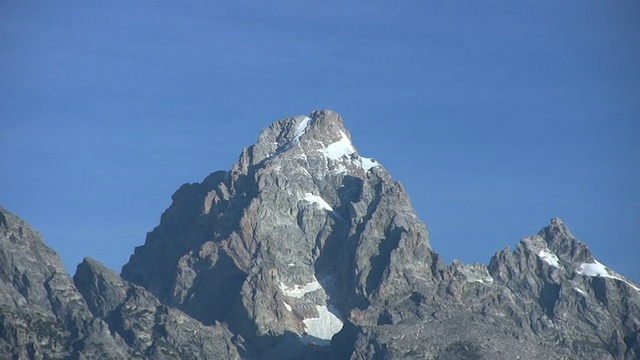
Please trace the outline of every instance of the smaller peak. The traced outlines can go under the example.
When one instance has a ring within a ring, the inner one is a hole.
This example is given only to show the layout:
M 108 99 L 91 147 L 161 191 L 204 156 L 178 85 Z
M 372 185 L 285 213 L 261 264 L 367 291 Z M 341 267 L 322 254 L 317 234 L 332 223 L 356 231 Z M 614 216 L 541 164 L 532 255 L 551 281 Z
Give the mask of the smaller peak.
M 298 138 L 312 120 L 308 116 L 300 115 L 284 118 L 275 122 L 271 124 L 269 128 L 263 130 L 262 132 L 263 134 L 277 137 L 279 139 L 283 139 L 290 140 L 298 135 Z
M 332 125 L 337 126 L 344 131 L 344 120 L 340 114 L 332 110 L 325 109 L 323 110 L 317 110 L 313 111 L 310 115 L 311 119 L 315 122 L 321 123 L 325 123 L 325 126 Z
M 547 234 L 555 236 L 553 237 L 562 236 L 572 238 L 574 237 L 569 230 L 566 224 L 558 217 L 551 218 L 550 224 L 541 231 Z
M 293 143 L 303 138 L 307 134 L 312 132 L 318 134 L 318 138 L 328 141 L 325 137 L 331 138 L 343 132 L 350 140 L 350 134 L 345 128 L 342 116 L 333 110 L 323 109 L 325 110 L 315 110 L 309 116 L 301 115 L 285 118 L 272 123 L 268 128 L 263 130 L 256 145 L 268 149 L 267 153 L 275 151 L 280 151 L 288 147 Z
M 98 261 L 90 257 L 85 257 L 81 263 L 77 265 L 75 274 L 73 277 L 75 282 L 82 281 L 89 279 L 94 279 L 99 278 L 103 279 L 114 284 L 119 283 L 123 281 L 118 274 L 114 271 L 110 269 Z
M 558 217 L 555 217 L 550 220 L 550 224 L 539 232 L 539 235 L 543 237 L 548 241 L 551 239 L 555 239 L 566 238 L 573 239 L 574 237 L 565 223 Z
M 108 273 L 113 271 L 109 269 L 104 265 L 98 261 L 90 257 L 84 257 L 82 263 L 78 264 L 76 270 L 76 274 L 80 272 L 87 271 L 94 273 L 102 273 L 106 272 Z
M 567 226 L 560 218 L 553 218 L 548 226 L 542 229 L 538 234 L 538 236 L 542 237 L 551 251 L 561 258 L 567 256 L 575 261 L 581 261 L 590 257 L 591 253 L 586 244 L 576 239 Z
M 16 222 L 18 218 L 12 213 L 4 208 L 0 206 L 0 225 L 5 225 L 3 226 L 8 227 L 10 222 Z
M 104 266 L 92 257 L 84 257 L 82 262 L 80 263 L 86 265 L 93 267 L 98 266 Z
M 373 159 L 364 157 L 360 155 L 352 142 L 349 130 L 345 128 L 342 116 L 333 110 L 314 110 L 309 116 L 295 116 L 278 120 L 262 131 L 256 144 L 246 149 L 241 156 L 239 168 L 246 169 L 251 165 L 255 165 L 267 159 L 272 159 L 286 153 L 295 158 L 308 160 L 307 155 L 313 157 L 323 155 L 326 159 L 335 162 L 332 172 L 339 173 L 347 171 L 349 167 L 354 168 L 360 168 L 366 172 L 380 164 Z
M 337 112 L 330 109 L 319 109 L 321 110 L 316 110 L 312 111 L 311 116 L 313 118 L 333 118 L 337 117 L 341 118 L 340 114 L 337 113 Z
M 7 219 L 5 215 L 5 213 L 8 213 L 4 208 L 0 207 L 0 226 L 8 227 L 7 226 Z

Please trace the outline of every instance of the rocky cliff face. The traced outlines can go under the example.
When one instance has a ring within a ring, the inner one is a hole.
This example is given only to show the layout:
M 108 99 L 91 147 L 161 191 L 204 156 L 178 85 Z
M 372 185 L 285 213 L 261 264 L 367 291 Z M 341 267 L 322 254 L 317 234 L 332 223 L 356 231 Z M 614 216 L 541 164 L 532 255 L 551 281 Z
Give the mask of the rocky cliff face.
M 239 162 L 227 173 L 219 172 L 211 175 L 201 184 L 183 186 L 173 197 L 174 203 L 164 214 L 160 225 L 150 233 L 144 246 L 138 248 L 121 274 L 124 278 L 148 289 L 165 303 L 178 308 L 202 322 L 224 321 L 259 347 L 274 347 L 273 339 L 290 334 L 301 337 L 301 342 L 326 346 L 334 334 L 341 330 L 346 316 L 356 307 L 369 322 L 375 322 L 386 306 L 432 287 L 437 270 L 445 267 L 430 247 L 426 226 L 417 217 L 402 186 L 393 180 L 380 164 L 357 153 L 339 115 L 329 111 L 319 111 L 305 117 L 288 118 L 275 123 L 262 133 L 257 144 L 244 150 Z
M 377 358 L 482 359 L 504 358 L 539 359 L 637 359 L 640 353 L 640 287 L 598 262 L 593 256 L 585 244 L 575 239 L 560 219 L 553 219 L 551 224 L 534 236 L 523 239 L 512 253 L 509 249 L 498 252 L 487 266 L 477 264 L 469 266 L 455 262 L 443 272 L 442 279 L 432 293 L 427 295 L 408 313 L 408 307 L 399 307 L 389 314 L 387 325 L 363 327 L 354 348 L 353 359 Z
M 163 305 L 145 289 L 122 280 L 120 276 L 91 259 L 86 259 L 79 265 L 73 280 L 86 301 L 91 312 L 97 317 L 107 322 L 112 332 L 123 339 L 130 350 L 130 357 L 162 359 L 240 359 L 240 354 L 231 340 L 232 334 L 221 324 L 206 326 L 178 310 Z
M 0 359 L 133 359 L 137 358 L 170 359 L 231 359 L 240 358 L 240 353 L 232 342 L 230 332 L 222 325 L 205 326 L 181 312 L 164 306 L 148 292 L 123 280 L 119 276 L 91 259 L 87 259 L 79 266 L 73 281 L 65 271 L 57 255 L 43 243 L 41 237 L 30 226 L 0 207 Z
M 59 358 L 90 358 L 121 359 L 127 356 L 126 346 L 121 340 L 110 335 L 107 324 L 93 316 L 62 264 L 58 256 L 42 242 L 41 236 L 27 224 L 0 207 L 0 358 L 28 359 Z
M 309 115 L 282 119 L 263 131 L 256 144 L 245 149 L 231 171 L 214 172 L 201 183 L 184 185 L 172 196 L 173 202 L 143 245 L 137 248 L 119 276 L 89 258 L 79 265 L 73 284 L 60 266 L 67 291 L 58 298 L 76 305 L 74 316 L 93 320 L 94 327 L 66 335 L 65 342 L 54 347 L 53 357 L 101 349 L 107 345 L 131 358 L 341 358 L 492 359 L 497 358 L 634 359 L 640 357 L 640 287 L 596 261 L 586 245 L 575 239 L 561 220 L 555 219 L 537 235 L 522 240 L 513 253 L 508 249 L 497 253 L 488 265 L 454 263 L 447 267 L 430 246 L 428 230 L 417 216 L 402 185 L 394 181 L 381 164 L 358 153 L 340 116 L 332 111 L 317 111 Z M 28 314 L 27 310 L 14 309 L 23 282 L 14 267 L 2 263 L 3 285 L 8 289 L 7 314 Z M 28 358 L 29 341 L 43 343 L 26 330 L 28 340 L 8 339 L 5 353 Z M 39 301 L 46 305 L 53 297 L 45 291 Z M 47 308 L 56 320 L 66 313 Z M 44 279 L 48 276 L 44 268 L 34 272 Z M 72 347 L 73 341 L 89 345 Z M 68 329 L 63 321 L 59 329 Z

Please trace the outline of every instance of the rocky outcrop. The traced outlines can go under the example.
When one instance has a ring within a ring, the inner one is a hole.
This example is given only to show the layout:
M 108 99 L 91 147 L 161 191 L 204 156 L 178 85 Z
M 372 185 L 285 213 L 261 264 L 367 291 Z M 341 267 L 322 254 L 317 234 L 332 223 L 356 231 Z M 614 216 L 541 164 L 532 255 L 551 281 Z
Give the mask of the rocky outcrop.
M 238 163 L 227 173 L 213 173 L 203 183 L 183 186 L 173 197 L 174 202 L 162 217 L 160 225 L 150 233 L 144 246 L 138 248 L 121 272 L 124 278 L 148 289 L 164 303 L 178 308 L 202 322 L 227 321 L 232 329 L 261 347 L 274 347 L 272 339 L 294 333 L 304 344 L 327 345 L 333 335 L 342 328 L 346 316 L 356 307 L 363 315 L 358 318 L 365 323 L 375 323 L 384 309 L 418 292 L 426 292 L 444 264 L 430 248 L 427 228 L 417 217 L 403 187 L 395 181 L 379 163 L 357 153 L 339 115 L 330 111 L 318 111 L 310 115 L 284 119 L 264 130 L 256 144 L 244 150 Z M 211 300 L 204 309 L 202 299 Z
M 58 256 L 42 242 L 41 236 L 27 224 L 0 207 L 0 358 L 6 359 L 79 358 L 123 359 L 127 357 L 127 347 L 121 339 L 111 336 L 107 324 L 93 316 L 65 270 Z
M 243 150 L 232 170 L 214 172 L 200 183 L 183 185 L 173 196 L 171 205 L 118 276 L 90 258 L 79 265 L 73 284 L 54 254 L 27 225 L 4 211 L 0 223 L 2 232 L 0 313 L 1 355 L 18 358 L 67 357 L 135 358 L 360 359 L 635 359 L 640 357 L 640 287 L 597 261 L 586 245 L 577 240 L 559 218 L 535 235 L 522 240 L 514 250 L 499 251 L 487 265 L 454 263 L 447 266 L 430 246 L 428 228 L 417 216 L 404 189 L 379 163 L 358 153 L 339 114 L 326 110 L 275 122 L 261 133 L 257 143 Z
M 176 307 L 204 323 L 225 322 L 252 345 L 253 355 L 277 354 L 296 358 L 309 349 L 327 351 L 336 356 L 360 358 L 382 357 L 454 358 L 458 356 L 518 356 L 529 358 L 573 356 L 577 353 L 586 358 L 633 358 L 637 353 L 637 296 L 632 283 L 617 275 L 593 277 L 585 275 L 598 266 L 586 246 L 575 239 L 558 218 L 538 235 L 523 240 L 515 252 L 501 251 L 488 266 L 455 263 L 447 267 L 430 247 L 427 227 L 418 219 L 401 184 L 394 181 L 381 164 L 358 153 L 338 113 L 320 110 L 310 115 L 281 119 L 262 132 L 257 143 L 243 150 L 239 161 L 230 171 L 213 173 L 200 184 L 184 185 L 173 197 L 173 204 L 162 216 L 161 222 L 123 268 L 122 277 L 150 290 L 165 304 Z M 608 284 L 596 296 L 592 283 Z M 605 324 L 606 331 L 595 333 L 593 324 Z M 588 304 L 594 311 L 581 310 L 581 304 Z M 613 299 L 605 308 L 599 299 Z M 623 339 L 611 346 L 611 338 Z M 578 324 L 565 321 L 580 318 Z
M 223 325 L 205 326 L 177 310 L 167 308 L 144 289 L 127 283 L 119 276 L 93 260 L 87 259 L 80 265 L 74 279 L 77 287 L 64 269 L 58 256 L 42 242 L 40 235 L 24 222 L 0 207 L 0 359 L 121 359 L 142 358 L 165 359 L 229 359 L 240 358 L 240 353 L 232 342 L 230 333 Z
M 85 259 L 78 267 L 74 280 L 77 287 L 94 315 L 107 323 L 111 332 L 122 338 L 130 348 L 130 358 L 177 359 L 239 359 L 240 355 L 231 339 L 232 335 L 224 326 L 217 324 L 208 327 L 177 310 L 164 306 L 152 295 L 141 287 L 127 283 L 118 275 L 92 259 Z
M 585 244 L 575 239 L 560 219 L 553 219 L 550 225 L 534 236 L 523 239 L 512 253 L 509 249 L 496 253 L 488 266 L 476 264 L 470 266 L 455 262 L 444 271 L 435 293 L 411 306 L 398 306 L 388 314 L 386 324 L 362 328 L 353 350 L 352 359 L 378 358 L 463 359 L 519 358 L 524 359 L 637 359 L 640 353 L 638 337 L 640 333 L 640 287 L 596 261 Z

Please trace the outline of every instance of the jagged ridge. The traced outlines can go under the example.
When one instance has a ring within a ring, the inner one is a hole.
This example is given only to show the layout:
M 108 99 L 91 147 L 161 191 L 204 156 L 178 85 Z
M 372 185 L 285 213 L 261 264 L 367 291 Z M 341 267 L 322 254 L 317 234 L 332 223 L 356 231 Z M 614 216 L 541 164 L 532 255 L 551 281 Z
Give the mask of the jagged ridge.
M 418 218 L 402 185 L 394 181 L 381 164 L 358 153 L 339 114 L 325 110 L 277 121 L 261 133 L 257 143 L 243 150 L 238 163 L 229 171 L 214 172 L 201 183 L 183 185 L 172 197 L 173 203 L 162 216 L 160 222 L 123 268 L 122 278 L 89 258 L 79 265 L 73 284 L 62 269 L 55 254 L 27 231 L 17 230 L 19 221 L 10 215 L 1 216 L 3 293 L 2 356 L 90 356 L 104 350 L 106 358 L 138 357 L 151 358 L 193 357 L 198 358 L 415 358 L 426 359 L 537 358 L 636 359 L 640 353 L 639 286 L 596 261 L 586 245 L 575 239 L 559 218 L 536 235 L 522 240 L 513 252 L 508 249 L 498 252 L 488 265 L 455 262 L 447 267 L 430 246 L 428 229 Z M 55 341 L 20 328 L 16 319 L 31 316 L 24 303 L 47 314 L 58 334 Z M 47 265 L 30 267 L 33 258 Z M 42 279 L 58 279 L 55 286 Z

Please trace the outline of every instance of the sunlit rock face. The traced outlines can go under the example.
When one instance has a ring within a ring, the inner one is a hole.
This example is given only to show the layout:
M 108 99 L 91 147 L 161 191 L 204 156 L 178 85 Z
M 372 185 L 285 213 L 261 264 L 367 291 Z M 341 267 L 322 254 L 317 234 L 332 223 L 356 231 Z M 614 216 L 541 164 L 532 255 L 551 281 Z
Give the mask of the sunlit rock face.
M 600 262 L 558 217 L 536 235 L 523 238 L 513 252 L 508 248 L 497 253 L 488 264 L 444 263 L 431 247 L 426 225 L 418 218 L 402 185 L 395 181 L 380 163 L 359 153 L 339 114 L 325 110 L 277 121 L 261 132 L 256 144 L 244 149 L 231 170 L 214 172 L 200 183 L 183 185 L 172 197 L 173 202 L 118 276 L 91 258 L 83 260 L 71 282 L 54 252 L 43 244 L 38 234 L 25 223 L 2 209 L 0 216 L 0 358 L 299 359 L 634 359 L 640 358 L 640 287 Z
M 359 358 L 383 357 L 454 358 L 470 348 L 468 356 L 516 358 L 568 357 L 578 354 L 585 358 L 632 358 L 638 353 L 637 286 L 608 269 L 603 271 L 584 244 L 575 239 L 559 218 L 538 234 L 523 240 L 514 251 L 500 251 L 488 265 L 454 263 L 448 267 L 430 247 L 428 229 L 417 216 L 402 185 L 393 180 L 381 163 L 358 152 L 339 114 L 326 110 L 277 121 L 261 132 L 257 143 L 243 150 L 239 160 L 229 171 L 213 173 L 200 184 L 184 185 L 173 197 L 174 202 L 142 247 L 138 248 L 123 270 L 123 277 L 152 291 L 163 303 L 176 307 L 204 323 L 224 322 L 261 356 L 294 356 L 314 354 Z M 595 321 L 606 326 L 606 335 L 594 333 L 590 327 Z
M 122 277 L 148 289 L 165 303 L 177 307 L 205 323 L 228 321 L 236 324 L 245 337 L 259 342 L 261 338 L 296 335 L 302 344 L 328 345 L 332 337 L 342 329 L 343 322 L 355 306 L 372 320 L 390 302 L 427 289 L 433 282 L 432 273 L 444 266 L 430 248 L 427 228 L 418 218 L 402 185 L 394 181 L 381 164 L 358 153 L 340 116 L 334 112 L 326 110 L 277 121 L 262 132 L 257 143 L 243 150 L 239 160 L 230 171 L 214 173 L 201 183 L 183 186 L 173 197 L 174 203 L 163 215 L 160 225 L 149 234 L 145 245 L 139 247 L 123 270 Z

